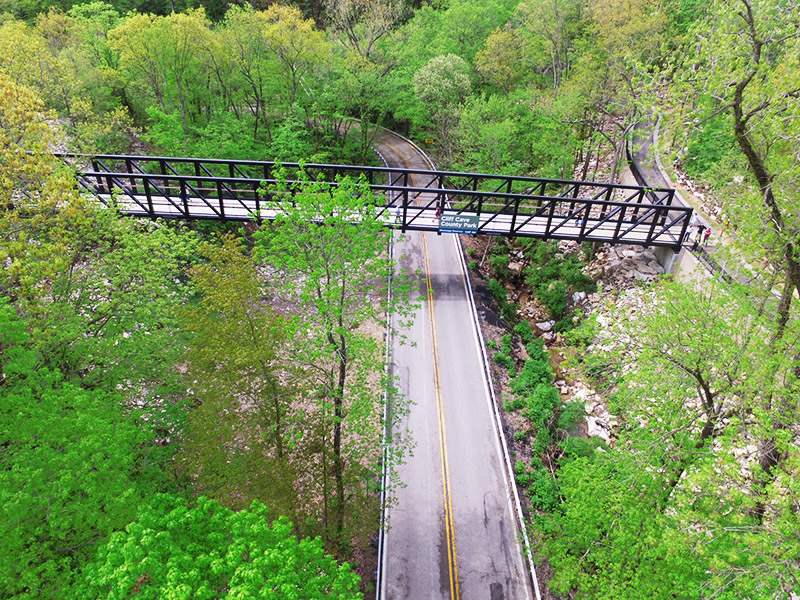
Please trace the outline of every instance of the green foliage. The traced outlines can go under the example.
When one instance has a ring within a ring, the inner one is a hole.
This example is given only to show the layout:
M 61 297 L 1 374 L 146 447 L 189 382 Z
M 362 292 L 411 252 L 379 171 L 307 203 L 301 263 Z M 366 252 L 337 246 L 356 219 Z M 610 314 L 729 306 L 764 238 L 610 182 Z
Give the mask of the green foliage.
M 529 356 L 532 360 L 548 362 L 549 364 L 549 355 L 544 347 L 544 341 L 540 338 L 535 338 L 526 344 L 526 350 Z
M 583 263 L 572 255 L 565 256 L 559 253 L 555 243 L 532 240 L 523 244 L 528 259 L 534 267 L 526 270 L 526 281 L 534 290 L 538 299 L 548 308 L 552 318 L 560 321 L 566 316 L 568 295 L 576 291 L 595 291 L 595 283 L 582 272 Z M 571 321 L 566 321 L 560 326 L 564 330 L 571 329 Z
M 494 361 L 495 363 L 504 367 L 508 370 L 509 374 L 513 376 L 516 372 L 515 368 L 515 364 L 513 358 L 507 354 L 502 352 L 499 352 L 494 354 Z
M 490 279 L 487 284 L 488 290 L 497 301 L 500 309 L 501 316 L 509 322 L 514 324 L 517 320 L 516 312 L 520 309 L 516 303 L 508 302 L 508 296 L 505 287 L 498 281 L 494 279 Z
M 524 406 L 524 398 L 520 396 L 515 396 L 510 400 L 506 400 L 503 404 L 503 409 L 508 412 L 518 410 Z
M 539 467 L 531 470 L 529 477 L 529 485 L 526 493 L 530 500 L 533 507 L 538 510 L 547 512 L 555 510 L 560 502 L 558 481 L 543 467 Z
M 548 362 L 531 359 L 527 359 L 521 371 L 518 375 L 511 383 L 512 390 L 517 394 L 523 394 L 533 392 L 539 384 L 550 384 L 553 379 L 552 369 Z
M 525 346 L 532 343 L 534 340 L 534 335 L 532 330 L 528 321 L 523 320 L 514 327 L 514 331 L 520 338 Z
M 491 295 L 500 303 L 507 302 L 507 292 L 500 282 L 495 279 L 490 279 L 487 284 L 488 289 Z
M 106 598 L 111 599 L 129 598 L 132 592 L 143 597 L 226 598 L 255 597 L 277 599 L 292 597 L 315 599 L 350 599 L 363 598 L 358 591 L 358 578 L 347 563 L 339 564 L 325 552 L 319 539 L 297 539 L 292 534 L 292 524 L 284 518 L 269 522 L 267 507 L 255 500 L 248 509 L 234 512 L 205 497 L 198 498 L 196 505 L 169 495 L 157 495 L 139 511 L 137 518 L 122 531 L 113 534 L 84 572 L 84 583 L 74 597 L 78 599 Z
M 504 334 L 501 338 L 501 343 L 502 351 L 507 354 L 510 354 L 512 347 L 512 338 L 511 334 Z
M 556 573 L 550 585 L 557 594 L 579 588 L 587 598 L 604 598 L 613 599 L 676 596 L 682 598 L 706 597 L 699 591 L 708 560 L 693 550 L 689 536 L 659 512 L 652 498 L 658 493 L 659 479 L 644 473 L 630 470 L 630 464 L 618 464 L 619 452 L 596 453 L 593 459 L 579 458 L 562 466 L 559 477 L 560 491 L 565 499 L 561 509 L 539 517 L 536 522 L 540 531 L 545 537 L 545 551 Z M 710 541 L 709 550 L 716 542 Z
M 377 201 L 365 183 L 343 179 L 336 186 L 323 182 L 307 182 L 309 177 L 301 173 L 298 185 L 282 182 L 266 191 L 265 202 L 279 202 L 291 196 L 292 203 L 283 201 L 279 217 L 256 232 L 256 257 L 279 275 L 274 293 L 290 305 L 301 308 L 296 316 L 301 335 L 295 337 L 295 361 L 305 372 L 303 385 L 309 397 L 317 400 L 305 407 L 304 421 L 307 434 L 304 472 L 314 475 L 302 479 L 309 489 L 304 498 L 323 498 L 323 502 L 307 507 L 321 523 L 324 541 L 334 548 L 376 525 L 377 498 L 369 484 L 372 478 L 369 466 L 378 463 L 383 428 L 380 424 L 386 383 L 378 374 L 383 373 L 381 344 L 358 327 L 365 322 L 383 322 L 385 311 L 392 310 L 402 319 L 408 318 L 411 288 L 402 272 L 394 272 L 392 306 L 386 289 L 389 274 L 394 269 L 385 252 L 389 234 L 374 209 Z M 404 450 L 401 437 L 392 449 L 399 454 Z M 351 225 L 357 216 L 359 227 Z
M 693 134 L 689 139 L 686 153 L 681 160 L 686 171 L 694 178 L 710 182 L 716 186 L 721 186 L 729 182 L 732 174 L 742 172 L 737 160 L 739 153 L 730 122 L 724 115 L 717 115 L 704 122 L 702 127 L 695 129 Z
M 592 343 L 596 336 L 597 328 L 596 316 L 590 316 L 590 318 L 584 319 L 575 327 L 568 330 L 565 335 L 565 340 L 568 345 L 578 348 L 585 348 Z
M 670 27 L 675 34 L 679 36 L 685 36 L 689 31 L 692 24 L 700 20 L 706 14 L 707 8 L 706 3 L 701 0 L 668 0 L 665 12 L 668 17 Z
M 597 449 L 601 449 L 605 451 L 608 447 L 598 438 L 586 438 L 574 436 L 567 436 L 560 444 L 563 451 L 563 455 L 559 462 L 559 466 L 562 466 L 569 462 L 578 458 L 591 458 Z
M 526 92 L 515 92 L 508 96 L 500 95 L 473 97 L 466 104 L 460 120 L 458 154 L 457 158 L 459 168 L 470 171 L 516 174 L 524 173 L 543 177 L 564 178 L 570 175 L 578 142 L 569 130 L 565 130 L 561 116 L 544 106 L 534 106 L 538 101 Z
M 471 271 L 476 271 L 477 269 L 477 261 L 475 260 L 471 260 L 468 264 L 468 269 Z
M 3 451 L 0 461 L 0 535 L 4 541 L 0 548 L 0 579 L 3 596 L 19 598 L 62 597 L 72 583 L 75 569 L 93 552 L 95 545 L 113 530 L 123 527 L 132 517 L 143 492 L 135 480 L 138 446 L 147 440 L 144 428 L 137 426 L 135 417 L 123 414 L 122 399 L 116 393 L 99 390 L 86 390 L 64 379 L 58 371 L 42 368 L 37 354 L 25 346 L 29 341 L 24 322 L 16 317 L 12 308 L 3 302 L 0 306 L 0 357 L 2 364 L 3 403 L 0 407 L 0 428 Z
M 211 495 L 231 508 L 244 508 L 257 498 L 267 502 L 277 515 L 290 515 L 299 501 L 291 482 L 297 481 L 292 459 L 302 462 L 302 446 L 295 441 L 301 436 L 296 424 L 298 419 L 293 407 L 296 375 L 289 366 L 287 340 L 292 334 L 293 322 L 277 315 L 267 303 L 259 276 L 249 255 L 244 252 L 241 242 L 232 236 L 226 236 L 217 244 L 204 244 L 199 248 L 205 263 L 191 269 L 191 282 L 197 297 L 196 303 L 180 311 L 181 322 L 192 335 L 185 356 L 186 365 L 185 384 L 202 403 L 191 410 L 182 448 L 174 460 L 174 469 L 192 483 L 194 493 Z
M 558 429 L 566 431 L 571 431 L 579 421 L 585 417 L 586 413 L 585 407 L 583 401 L 569 401 L 561 409 L 559 417 L 556 426 Z
M 155 107 L 148 107 L 146 111 L 150 124 L 144 138 L 157 147 L 160 151 L 169 156 L 184 156 L 188 154 L 188 141 L 183 131 L 180 115 L 176 113 L 166 114 L 161 110 Z
M 526 405 L 521 414 L 527 418 L 532 422 L 537 431 L 543 432 L 549 429 L 555 420 L 555 412 L 560 405 L 560 396 L 557 388 L 547 383 L 540 383 L 534 388 L 533 393 L 526 395 Z
M 552 317 L 559 320 L 563 317 L 567 307 L 567 297 L 568 289 L 567 282 L 563 280 L 551 280 L 546 286 L 536 278 L 532 279 L 529 278 L 529 282 L 536 290 L 537 298 L 547 307 L 549 312 Z
M 502 279 L 508 279 L 510 276 L 510 272 L 508 268 L 509 260 L 508 254 L 499 254 L 497 255 L 493 254 L 489 260 L 491 266 L 496 276 Z

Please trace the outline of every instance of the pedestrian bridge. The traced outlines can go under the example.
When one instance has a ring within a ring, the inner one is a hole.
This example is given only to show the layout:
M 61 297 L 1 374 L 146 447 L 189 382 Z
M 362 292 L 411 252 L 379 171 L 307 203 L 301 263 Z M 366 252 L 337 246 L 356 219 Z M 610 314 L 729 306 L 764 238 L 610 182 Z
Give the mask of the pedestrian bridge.
M 280 204 L 291 199 L 269 192 L 281 168 L 289 184 L 302 179 L 335 182 L 344 177 L 364 178 L 376 196 L 376 214 L 388 227 L 444 233 L 468 233 L 665 247 L 679 251 L 693 210 L 679 203 L 672 188 L 654 189 L 641 186 L 474 173 L 344 165 L 283 163 L 216 159 L 107 155 L 86 156 L 61 154 L 62 158 L 75 170 L 79 184 L 108 206 L 112 201 L 123 214 L 153 218 L 236 220 L 271 220 L 280 212 Z

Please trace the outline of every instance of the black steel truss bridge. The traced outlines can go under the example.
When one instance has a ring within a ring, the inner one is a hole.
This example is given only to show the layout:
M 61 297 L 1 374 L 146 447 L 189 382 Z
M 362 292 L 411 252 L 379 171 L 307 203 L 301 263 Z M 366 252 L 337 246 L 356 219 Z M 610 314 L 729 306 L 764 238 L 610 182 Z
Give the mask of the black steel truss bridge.
M 276 217 L 286 196 L 272 196 L 270 186 L 276 183 L 279 167 L 290 184 L 299 178 L 337 182 L 341 177 L 364 178 L 376 195 L 376 216 L 388 226 L 405 230 L 438 231 L 444 221 L 465 223 L 463 232 L 497 235 L 667 247 L 679 250 L 693 210 L 679 202 L 672 188 L 654 189 L 639 186 L 501 175 L 378 167 L 319 164 L 300 164 L 237 160 L 107 155 L 59 155 L 75 170 L 79 184 L 105 205 L 113 204 L 124 214 L 153 218 L 236 220 L 268 220 Z

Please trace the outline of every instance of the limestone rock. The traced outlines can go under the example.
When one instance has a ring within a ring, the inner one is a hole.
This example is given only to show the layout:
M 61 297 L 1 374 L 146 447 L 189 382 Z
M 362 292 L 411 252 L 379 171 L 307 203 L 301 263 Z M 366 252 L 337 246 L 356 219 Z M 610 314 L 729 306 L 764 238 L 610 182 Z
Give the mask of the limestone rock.
M 555 321 L 551 320 L 549 321 L 541 322 L 537 322 L 536 325 L 542 332 L 551 332 L 555 324 Z

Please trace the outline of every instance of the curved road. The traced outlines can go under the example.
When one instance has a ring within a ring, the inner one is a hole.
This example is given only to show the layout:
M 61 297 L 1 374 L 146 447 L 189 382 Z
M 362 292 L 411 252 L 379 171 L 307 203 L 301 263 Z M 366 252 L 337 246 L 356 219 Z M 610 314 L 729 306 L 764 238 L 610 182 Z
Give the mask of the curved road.
M 405 341 L 393 340 L 392 373 L 399 378 L 400 392 L 413 403 L 399 427 L 410 431 L 415 445 L 414 453 L 397 469 L 404 487 L 394 491 L 388 514 L 388 529 L 385 540 L 381 597 L 386 600 L 461 599 L 501 600 L 535 598 L 523 554 L 509 478 L 501 450 L 478 342 L 478 337 L 457 237 L 410 231 L 394 248 L 400 266 L 413 274 L 423 301 Z M 390 167 L 431 169 L 425 157 L 411 144 L 389 132 L 381 131 L 375 145 Z M 417 180 L 413 185 L 422 187 L 428 182 Z

